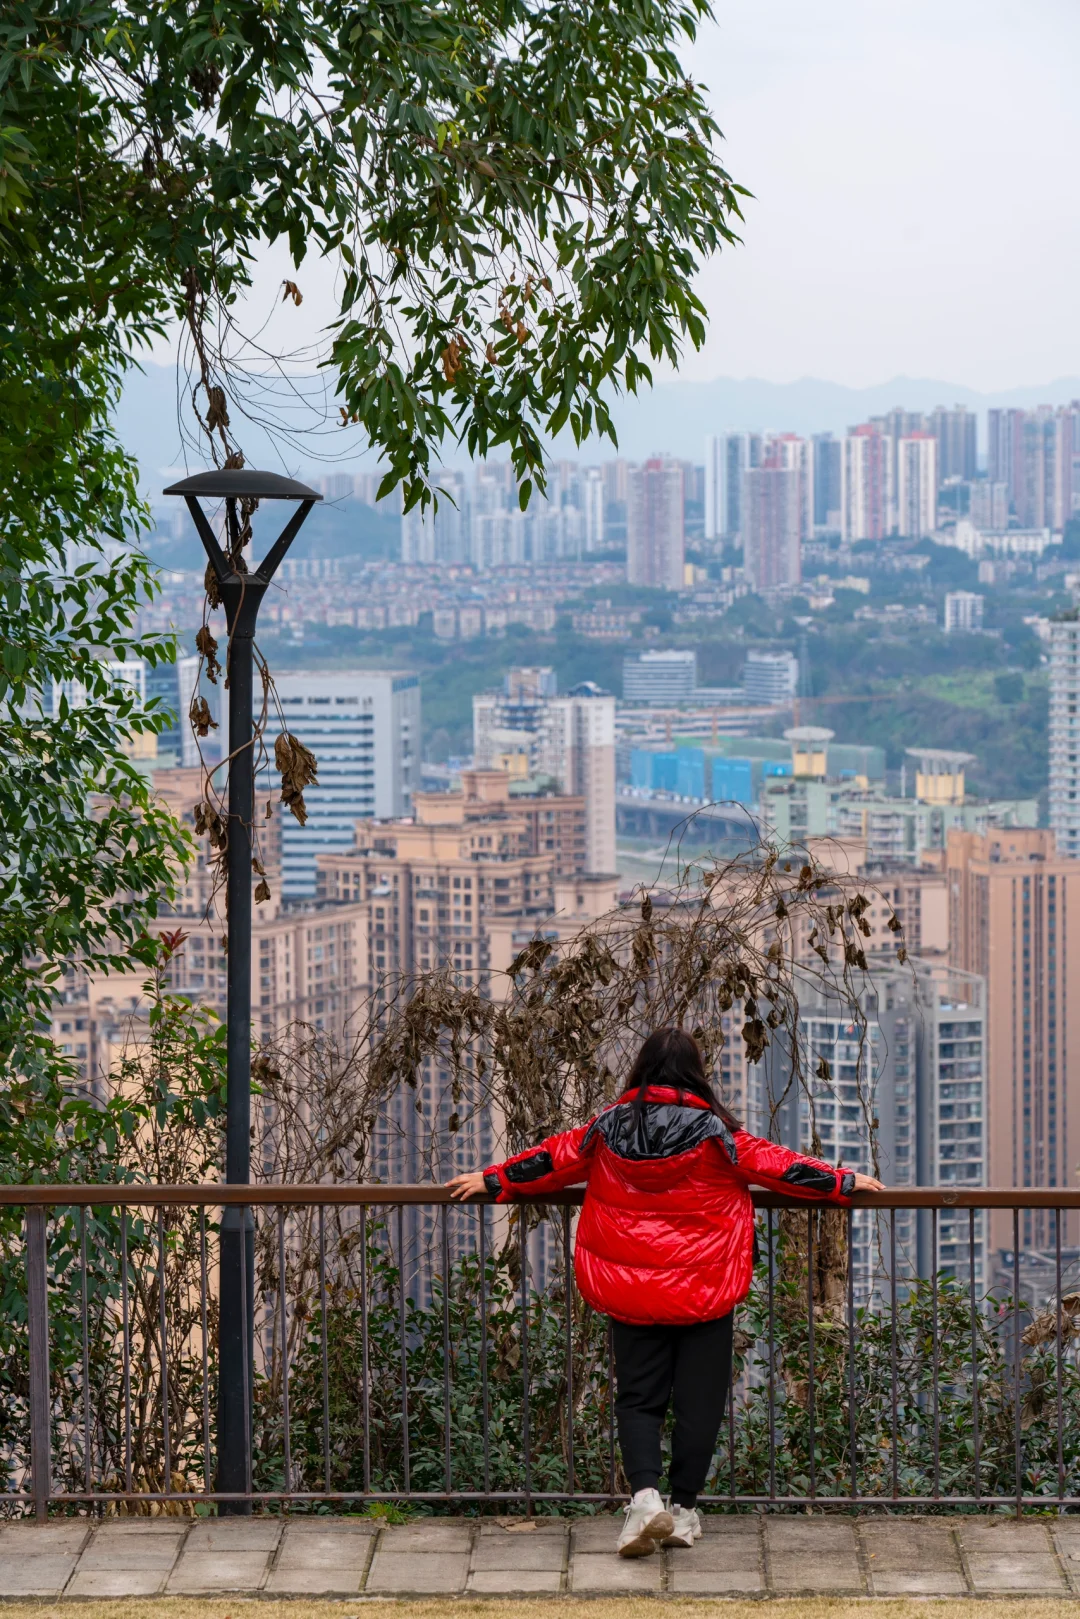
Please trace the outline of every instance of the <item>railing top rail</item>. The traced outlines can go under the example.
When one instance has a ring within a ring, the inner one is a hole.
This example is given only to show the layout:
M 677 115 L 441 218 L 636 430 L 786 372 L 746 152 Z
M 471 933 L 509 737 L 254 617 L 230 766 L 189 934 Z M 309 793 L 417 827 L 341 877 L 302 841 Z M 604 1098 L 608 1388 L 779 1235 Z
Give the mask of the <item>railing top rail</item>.
M 242 1205 L 289 1206 L 348 1205 L 444 1205 L 453 1201 L 446 1187 L 430 1184 L 363 1184 L 329 1183 L 244 1185 L 216 1183 L 196 1185 L 122 1184 L 67 1185 L 53 1183 L 33 1185 L 0 1185 L 0 1206 L 209 1206 Z M 1080 1209 L 1080 1188 L 994 1188 L 904 1187 L 857 1194 L 850 1200 L 855 1208 L 933 1208 Z M 801 1208 L 807 1200 L 755 1189 L 752 1198 L 759 1208 Z M 579 1206 L 585 1190 L 578 1188 L 532 1200 L 543 1206 Z M 481 1197 L 468 1200 L 473 1204 L 492 1204 L 494 1198 Z

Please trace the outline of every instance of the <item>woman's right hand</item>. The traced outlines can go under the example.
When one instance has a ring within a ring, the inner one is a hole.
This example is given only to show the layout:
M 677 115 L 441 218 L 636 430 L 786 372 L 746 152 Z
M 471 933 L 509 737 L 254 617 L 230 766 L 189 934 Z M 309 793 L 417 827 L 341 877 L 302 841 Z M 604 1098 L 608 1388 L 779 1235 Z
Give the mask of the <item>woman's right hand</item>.
M 853 1192 L 882 1191 L 886 1189 L 884 1183 L 870 1176 L 855 1172 Z
M 452 1177 L 446 1184 L 454 1201 L 462 1201 L 475 1196 L 483 1196 L 487 1190 L 485 1184 L 483 1172 L 473 1172 Z

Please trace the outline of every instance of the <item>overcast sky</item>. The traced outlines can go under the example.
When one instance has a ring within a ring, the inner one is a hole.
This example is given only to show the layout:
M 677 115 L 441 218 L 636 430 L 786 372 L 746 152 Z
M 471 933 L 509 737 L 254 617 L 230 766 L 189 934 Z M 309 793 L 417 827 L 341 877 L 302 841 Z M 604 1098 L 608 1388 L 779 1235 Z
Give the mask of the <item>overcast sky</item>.
M 712 326 L 706 350 L 686 361 L 684 376 L 759 376 L 778 383 L 810 375 L 859 386 L 902 375 L 940 377 L 988 391 L 1080 373 L 1080 323 L 1075 316 L 1080 230 L 1076 172 L 1080 140 L 1080 6 L 1073 0 L 763 0 L 713 0 L 718 23 L 704 32 L 691 54 L 692 71 L 707 85 L 724 135 L 726 166 L 755 196 L 746 206 L 745 244 L 714 261 L 701 277 Z
M 1080 141 L 1080 2 L 1068 0 L 714 0 L 717 19 L 685 53 L 688 69 L 709 88 L 731 174 L 755 194 L 747 204 L 742 246 L 727 251 L 702 271 L 701 288 L 712 319 L 707 347 L 686 357 L 681 375 L 698 380 L 756 377 L 783 384 L 807 376 L 862 387 L 900 376 L 931 377 L 988 392 L 1080 374 L 1080 325 L 1075 314 L 1080 235 L 1076 172 Z M 269 308 L 268 349 L 293 348 L 299 366 L 311 369 L 297 350 L 334 311 L 330 274 L 310 261 L 302 268 L 303 310 L 278 304 L 282 278 L 292 273 L 282 249 L 266 256 L 246 327 L 258 326 Z

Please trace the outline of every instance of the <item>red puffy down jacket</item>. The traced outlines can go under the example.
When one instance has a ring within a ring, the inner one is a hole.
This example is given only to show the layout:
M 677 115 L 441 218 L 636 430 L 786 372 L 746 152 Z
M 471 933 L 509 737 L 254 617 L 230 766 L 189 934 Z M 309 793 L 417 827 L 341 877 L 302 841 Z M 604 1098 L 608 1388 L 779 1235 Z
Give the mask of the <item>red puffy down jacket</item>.
M 756 1185 L 797 1197 L 846 1205 L 855 1176 L 739 1130 L 732 1133 L 705 1102 L 688 1093 L 657 1086 L 648 1090 L 640 1113 L 635 1106 L 637 1092 L 628 1093 L 583 1127 L 549 1137 L 539 1145 L 485 1171 L 487 1189 L 505 1202 L 525 1196 L 538 1198 L 586 1181 L 587 1189 L 576 1235 L 575 1274 L 582 1296 L 597 1310 L 632 1324 L 688 1324 L 722 1317 L 747 1295 L 752 1277 L 754 1214 L 748 1187 Z

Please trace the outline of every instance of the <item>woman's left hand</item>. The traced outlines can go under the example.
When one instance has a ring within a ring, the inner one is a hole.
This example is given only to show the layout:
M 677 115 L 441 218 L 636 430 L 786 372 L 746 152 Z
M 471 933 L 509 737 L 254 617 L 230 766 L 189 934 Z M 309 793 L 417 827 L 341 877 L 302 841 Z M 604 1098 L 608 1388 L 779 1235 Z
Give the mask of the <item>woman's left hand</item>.
M 485 1195 L 486 1189 L 483 1172 L 473 1172 L 451 1178 L 446 1184 L 454 1201 L 461 1201 L 476 1196 Z
M 853 1191 L 857 1192 L 874 1191 L 882 1191 L 886 1189 L 884 1183 L 870 1176 L 855 1172 Z

